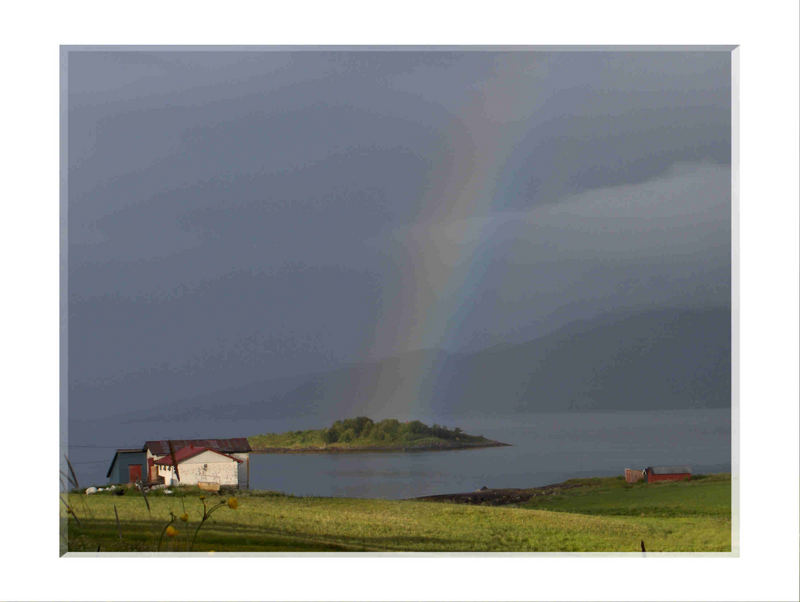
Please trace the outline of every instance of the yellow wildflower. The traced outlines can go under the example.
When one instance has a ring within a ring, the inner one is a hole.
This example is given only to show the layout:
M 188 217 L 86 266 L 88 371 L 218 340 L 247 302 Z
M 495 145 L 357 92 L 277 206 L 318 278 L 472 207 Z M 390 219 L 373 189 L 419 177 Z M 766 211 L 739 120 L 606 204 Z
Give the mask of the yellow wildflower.
M 169 537 L 174 537 L 178 534 L 178 530 L 171 526 L 171 525 L 166 528 L 166 535 Z
M 188 513 L 185 512 L 179 517 L 181 521 L 186 522 L 188 521 Z
M 235 510 L 238 506 L 238 500 L 234 497 L 230 497 L 232 498 L 228 498 L 227 503 L 228 507 Z

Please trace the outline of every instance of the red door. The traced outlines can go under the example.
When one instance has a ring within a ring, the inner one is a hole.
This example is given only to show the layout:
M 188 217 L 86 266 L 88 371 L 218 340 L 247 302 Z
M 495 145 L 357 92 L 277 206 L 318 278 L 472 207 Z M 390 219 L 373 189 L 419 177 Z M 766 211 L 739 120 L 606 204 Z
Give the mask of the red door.
M 129 468 L 129 482 L 135 482 L 141 480 L 142 466 L 137 464 L 138 465 L 129 465 L 128 470 Z

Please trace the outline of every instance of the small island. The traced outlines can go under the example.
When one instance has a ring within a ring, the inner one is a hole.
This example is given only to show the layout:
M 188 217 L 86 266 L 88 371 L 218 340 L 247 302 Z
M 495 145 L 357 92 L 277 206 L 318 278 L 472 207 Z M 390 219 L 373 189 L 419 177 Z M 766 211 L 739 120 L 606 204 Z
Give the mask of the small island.
M 417 420 L 402 423 L 396 419 L 387 419 L 375 422 L 366 416 L 335 421 L 330 427 L 322 429 L 263 434 L 247 437 L 254 453 L 325 453 L 377 451 L 392 452 L 428 451 L 506 446 L 508 444 L 465 433 L 459 428 L 450 429 L 436 424 L 429 426 Z

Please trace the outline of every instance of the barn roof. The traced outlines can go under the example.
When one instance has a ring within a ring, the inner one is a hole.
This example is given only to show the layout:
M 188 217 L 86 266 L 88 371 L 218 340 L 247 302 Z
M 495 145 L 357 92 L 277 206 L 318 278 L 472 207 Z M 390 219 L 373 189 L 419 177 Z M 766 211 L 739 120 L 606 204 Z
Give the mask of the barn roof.
M 648 467 L 647 471 L 648 470 L 655 474 L 682 474 L 686 473 L 691 474 L 691 467 L 686 465 L 682 465 L 680 466 L 670 466 Z
M 229 453 L 250 452 L 251 448 L 246 437 L 240 438 L 216 439 L 206 439 L 184 440 L 177 439 L 167 440 L 154 440 L 145 442 L 145 448 L 155 455 L 170 455 L 169 442 L 170 440 L 176 453 L 180 448 L 191 447 L 203 447 L 220 452 Z
M 175 452 L 175 461 L 179 464 L 183 461 L 207 451 L 209 451 L 241 463 L 242 461 L 234 457 L 216 450 L 205 447 L 185 447 Z M 155 464 L 169 466 L 173 465 L 172 455 L 168 455 L 155 461 Z
M 120 454 L 129 453 L 144 453 L 144 448 L 132 449 L 128 448 L 126 449 L 117 449 L 107 472 L 106 479 L 110 477 L 115 463 L 117 459 Z

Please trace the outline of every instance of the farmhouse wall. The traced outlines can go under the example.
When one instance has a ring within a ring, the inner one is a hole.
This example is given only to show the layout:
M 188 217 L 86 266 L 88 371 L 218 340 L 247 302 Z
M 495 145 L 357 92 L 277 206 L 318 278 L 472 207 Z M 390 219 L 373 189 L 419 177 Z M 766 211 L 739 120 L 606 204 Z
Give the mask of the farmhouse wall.
M 158 476 L 164 478 L 164 485 L 170 486 L 177 483 L 177 478 L 175 477 L 175 473 L 171 466 L 157 466 L 157 472 Z
M 230 455 L 242 461 L 238 465 L 238 483 L 240 488 L 249 488 L 249 453 L 231 453 Z
M 640 481 L 644 479 L 644 472 L 641 470 L 634 470 L 627 468 L 625 470 L 625 476 L 626 482 L 630 483 L 634 483 Z
M 236 480 L 230 483 L 226 476 L 226 481 L 219 483 L 225 485 L 235 485 L 241 488 L 245 488 L 249 487 L 249 452 L 226 453 L 242 461 L 238 463 L 226 460 L 226 462 L 237 465 L 233 470 Z M 204 453 L 179 463 L 179 470 L 181 477 L 180 482 L 184 484 L 196 484 L 197 481 L 188 482 L 184 476 L 184 463 L 188 463 L 195 462 L 197 458 L 206 457 L 208 453 L 213 458 L 210 463 L 219 463 L 222 459 L 219 455 L 209 452 L 202 452 Z M 173 480 L 176 485 L 177 481 L 174 471 L 165 470 L 169 467 L 160 466 L 158 469 L 158 477 L 164 477 L 165 484 L 169 485 Z M 149 459 L 157 460 L 170 456 L 153 454 L 147 448 L 145 456 Z M 193 474 L 190 470 L 186 470 L 186 475 Z M 206 480 L 201 478 L 198 480 Z
M 227 459 L 214 452 L 207 451 L 179 463 L 180 484 L 194 485 L 201 481 L 237 486 L 239 482 L 238 473 L 238 463 L 231 459 Z
M 193 464 L 180 465 L 180 481 L 182 484 L 193 485 L 202 481 L 234 486 L 238 486 L 238 477 L 237 464 L 232 462 L 228 463 L 217 462 L 219 463 Z

